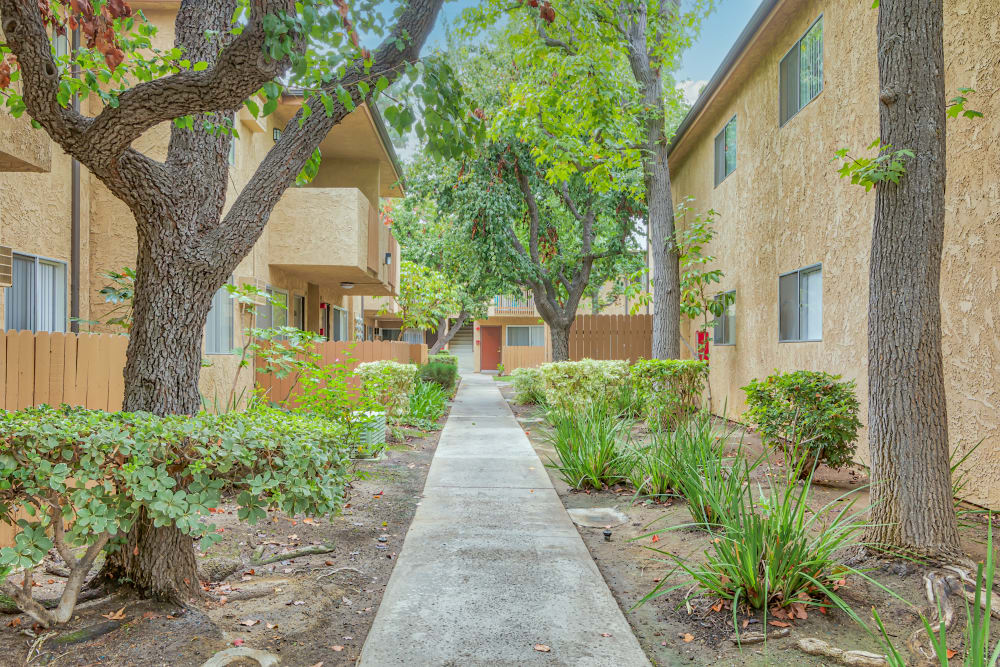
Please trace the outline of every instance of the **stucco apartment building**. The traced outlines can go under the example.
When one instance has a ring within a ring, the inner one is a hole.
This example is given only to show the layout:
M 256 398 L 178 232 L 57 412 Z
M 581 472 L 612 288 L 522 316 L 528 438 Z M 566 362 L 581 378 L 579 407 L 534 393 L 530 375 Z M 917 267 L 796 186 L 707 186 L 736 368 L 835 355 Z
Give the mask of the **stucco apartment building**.
M 826 370 L 856 380 L 862 404 L 866 408 L 868 263 L 875 195 L 838 177 L 833 152 L 848 146 L 858 156 L 879 135 L 876 15 L 869 2 L 854 0 L 765 0 L 677 131 L 669 150 L 673 198 L 695 197 L 695 211 L 718 210 L 717 237 L 708 249 L 725 273 L 720 290 L 735 292 L 735 302 L 716 330 L 710 361 L 715 412 L 739 415 L 745 408 L 742 387 L 752 378 L 798 369 Z M 943 346 L 952 448 L 961 452 L 986 439 L 967 464 L 971 480 L 971 500 L 995 508 L 1000 506 L 1000 191 L 997 179 L 1000 148 L 1000 6 L 993 0 L 946 0 L 945 9 L 946 90 L 954 96 L 960 87 L 974 88 L 967 105 L 985 114 L 984 119 L 949 119 L 946 235 L 942 269 Z M 869 459 L 864 438 L 858 456 Z
M 258 326 L 287 324 L 321 333 L 329 340 L 357 341 L 373 334 L 364 324 L 365 299 L 398 294 L 398 246 L 378 214 L 380 197 L 400 196 L 401 169 L 379 114 L 373 109 L 362 105 L 329 133 L 321 146 L 322 160 L 318 175 L 308 186 L 289 189 L 273 212 L 261 238 L 233 275 L 233 283 L 252 283 L 287 305 L 287 309 L 261 307 Z M 111 282 L 101 274 L 135 265 L 136 235 L 134 219 L 125 204 L 113 196 L 98 180 L 73 162 L 43 131 L 31 129 L 27 118 L 16 119 L 0 112 L 0 245 L 13 249 L 12 285 L 0 290 L 0 328 L 69 332 L 78 320 L 102 320 L 110 308 L 99 290 Z M 204 352 L 208 365 L 202 372 L 201 389 L 206 398 L 225 400 L 238 364 L 233 349 L 241 345 L 243 327 L 232 300 L 221 290 L 214 301 L 207 325 Z M 237 114 L 235 126 L 239 134 L 230 153 L 229 204 L 244 187 L 303 99 L 292 94 L 285 96 L 275 114 L 257 119 L 244 109 Z M 154 45 L 163 48 L 172 47 L 174 18 L 179 2 L 132 0 L 159 29 Z M 164 124 L 136 141 L 136 148 L 158 159 L 165 158 L 170 126 Z M 82 331 L 106 331 L 101 325 L 77 324 Z M 245 369 L 241 384 L 250 385 L 252 373 Z

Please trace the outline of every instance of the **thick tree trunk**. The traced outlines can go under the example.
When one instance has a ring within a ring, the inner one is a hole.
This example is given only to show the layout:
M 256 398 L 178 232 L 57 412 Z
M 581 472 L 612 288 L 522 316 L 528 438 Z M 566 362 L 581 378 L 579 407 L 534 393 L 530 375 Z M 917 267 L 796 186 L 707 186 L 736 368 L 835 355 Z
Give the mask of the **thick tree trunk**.
M 444 318 L 440 327 L 439 325 L 439 332 L 445 328 L 445 333 L 440 336 L 428 352 L 431 355 L 439 353 L 454 337 L 457 333 L 464 325 L 468 318 L 468 313 L 463 311 L 459 315 L 455 322 L 447 329 L 448 319 Z
M 910 148 L 917 156 L 906 162 L 907 172 L 898 185 L 884 180 L 877 185 L 870 266 L 869 342 L 869 439 L 872 461 L 872 515 L 867 540 L 931 557 L 946 558 L 961 554 L 951 488 L 947 416 L 941 347 L 940 273 L 943 242 L 946 146 L 942 0 L 914 3 L 904 0 L 882 0 L 878 12 L 878 47 L 881 139 L 896 149 Z
M 556 362 L 569 360 L 569 339 L 570 327 L 561 327 L 550 325 L 550 334 L 552 353 L 552 361 Z

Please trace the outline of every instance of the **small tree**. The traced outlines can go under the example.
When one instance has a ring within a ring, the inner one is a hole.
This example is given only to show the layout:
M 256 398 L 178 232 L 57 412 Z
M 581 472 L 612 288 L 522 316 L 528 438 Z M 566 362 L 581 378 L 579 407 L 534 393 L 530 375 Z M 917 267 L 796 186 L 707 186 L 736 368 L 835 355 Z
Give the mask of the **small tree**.
M 458 312 L 461 307 L 461 296 L 457 287 L 448 277 L 433 269 L 404 260 L 401 264 L 399 295 L 396 299 L 399 306 L 402 320 L 402 329 L 411 329 L 437 331 L 439 325 L 451 315 Z M 384 315 L 388 310 L 387 305 L 379 313 Z

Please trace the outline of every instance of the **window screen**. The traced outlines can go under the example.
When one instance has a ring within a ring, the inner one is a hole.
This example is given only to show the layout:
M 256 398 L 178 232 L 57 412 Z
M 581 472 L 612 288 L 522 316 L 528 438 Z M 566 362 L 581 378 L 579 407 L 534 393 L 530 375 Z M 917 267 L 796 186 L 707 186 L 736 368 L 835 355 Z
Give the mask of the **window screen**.
M 821 16 L 791 49 L 782 60 L 779 67 L 779 96 L 780 124 L 782 125 L 819 94 L 823 88 L 823 25 Z
M 532 346 L 539 347 L 544 346 L 544 327 L 536 325 L 521 326 L 509 325 L 506 329 L 507 346 Z
M 206 325 L 206 354 L 229 354 L 233 353 L 234 302 L 226 289 L 222 288 L 216 292 L 213 298 Z
M 402 341 L 409 343 L 425 343 L 425 335 L 423 331 L 418 329 L 408 329 L 402 332 Z
M 67 322 L 66 305 L 66 264 L 29 255 L 14 254 L 12 258 L 12 286 L 5 289 L 5 328 L 9 330 L 56 331 L 65 331 Z
M 737 121 L 735 115 L 715 137 L 715 186 L 719 185 L 725 178 L 735 170 L 736 163 Z
M 341 308 L 332 308 L 332 315 L 333 319 L 332 328 L 332 336 L 331 340 L 338 341 L 348 341 L 347 311 Z
M 822 267 L 816 266 L 798 270 L 779 277 L 779 341 L 822 340 Z

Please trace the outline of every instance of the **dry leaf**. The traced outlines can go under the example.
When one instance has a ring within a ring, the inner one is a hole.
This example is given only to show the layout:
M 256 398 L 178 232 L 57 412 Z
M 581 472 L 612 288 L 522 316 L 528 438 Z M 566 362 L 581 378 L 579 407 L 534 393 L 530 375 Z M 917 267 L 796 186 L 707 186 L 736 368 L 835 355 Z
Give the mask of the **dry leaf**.
M 650 540 L 654 543 L 659 541 L 660 539 L 658 535 L 653 535 L 652 539 Z
M 102 614 L 101 616 L 110 620 L 123 620 L 125 616 L 124 615 L 124 611 L 125 607 L 123 607 L 115 612 L 111 612 L 107 614 Z
M 241 639 L 237 639 L 233 641 L 233 645 L 237 647 L 243 646 L 245 640 Z
M 610 633 L 601 633 L 601 636 L 604 637 L 612 637 L 612 634 Z
M 321 667 L 323 666 L 323 662 L 321 661 L 311 666 L 314 667 Z
M 547 653 L 551 651 L 551 649 L 548 645 L 540 644 L 535 644 L 533 648 L 535 651 Z
M 689 643 L 693 641 L 694 637 L 693 635 L 689 633 L 684 633 L 686 634 L 680 635 L 680 637 L 685 643 Z
M 301 600 L 297 600 L 292 603 L 292 604 L 296 606 L 300 606 L 305 605 L 305 602 Z
M 242 626 L 252 627 L 262 622 L 258 619 L 245 619 L 238 622 Z
M 275 624 L 267 623 L 266 626 L 267 629 L 274 629 L 278 627 L 278 624 Z
M 151 611 L 148 611 L 143 613 L 142 618 L 145 619 L 151 620 L 159 618 L 159 617 L 156 613 Z
M 723 602 L 720 598 L 711 608 L 711 610 L 715 612 L 719 612 L 722 610 Z
M 344 650 L 344 646 L 340 645 L 335 645 L 330 647 L 333 651 L 338 652 L 342 651 Z
M 776 620 L 768 621 L 768 625 L 776 627 L 783 628 L 790 627 L 791 623 Z

